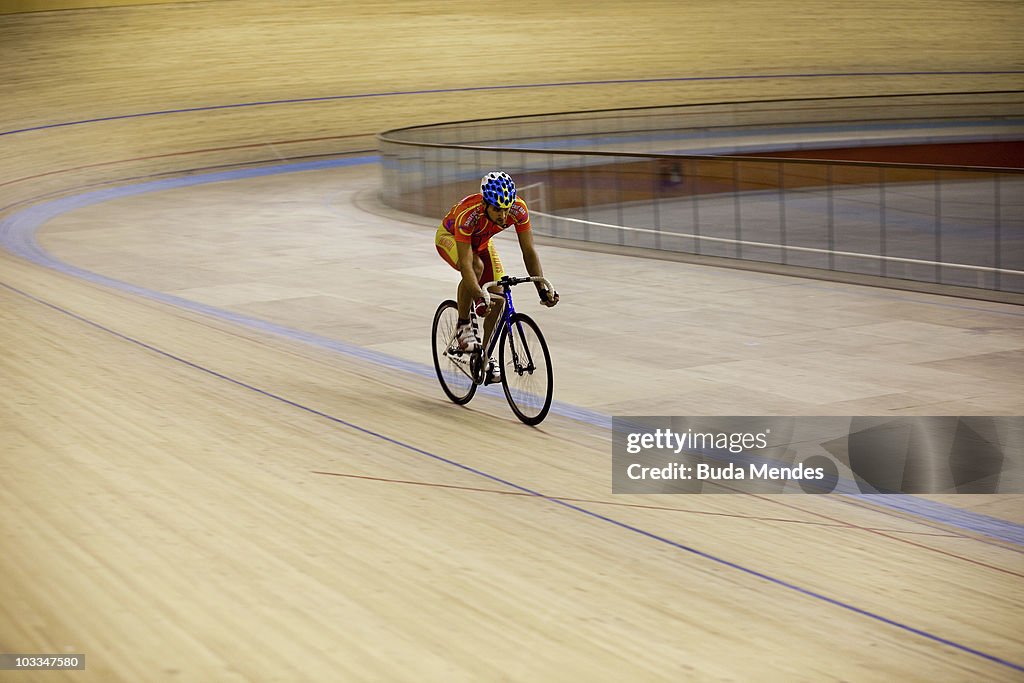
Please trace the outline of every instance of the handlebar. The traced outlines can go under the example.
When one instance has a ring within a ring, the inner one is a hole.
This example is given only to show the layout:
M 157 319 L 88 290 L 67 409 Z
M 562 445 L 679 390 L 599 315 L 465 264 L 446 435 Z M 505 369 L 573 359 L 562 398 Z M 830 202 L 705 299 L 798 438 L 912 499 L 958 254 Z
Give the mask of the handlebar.
M 545 289 L 551 292 L 556 292 L 549 280 L 542 276 L 519 277 L 505 276 L 498 280 L 489 282 L 481 285 L 485 302 L 489 308 L 492 294 L 488 291 L 490 287 L 497 285 L 508 286 L 512 286 L 529 282 L 538 283 L 543 284 Z

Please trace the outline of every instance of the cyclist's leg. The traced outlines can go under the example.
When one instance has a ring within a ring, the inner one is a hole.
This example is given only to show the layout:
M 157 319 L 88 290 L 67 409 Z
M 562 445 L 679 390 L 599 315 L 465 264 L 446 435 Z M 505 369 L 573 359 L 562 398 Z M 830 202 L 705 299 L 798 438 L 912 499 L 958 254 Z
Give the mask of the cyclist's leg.
M 483 272 L 480 276 L 479 284 L 501 279 L 505 274 L 501 261 L 493 241 L 489 240 L 486 249 L 479 254 L 483 263 Z M 499 318 L 503 307 L 500 301 L 488 311 L 484 323 L 484 330 L 483 347 L 486 351 L 493 329 Z M 500 287 L 494 286 L 489 289 L 492 294 L 503 295 Z
M 435 236 L 435 245 L 440 257 L 454 269 L 459 272 L 457 245 L 453 236 L 441 225 L 437 230 Z M 464 291 L 461 276 L 457 291 L 458 315 L 460 320 L 468 320 L 471 301 L 469 293 Z M 483 262 L 474 254 L 474 268 L 478 279 L 482 275 Z M 485 280 L 478 281 L 485 282 Z

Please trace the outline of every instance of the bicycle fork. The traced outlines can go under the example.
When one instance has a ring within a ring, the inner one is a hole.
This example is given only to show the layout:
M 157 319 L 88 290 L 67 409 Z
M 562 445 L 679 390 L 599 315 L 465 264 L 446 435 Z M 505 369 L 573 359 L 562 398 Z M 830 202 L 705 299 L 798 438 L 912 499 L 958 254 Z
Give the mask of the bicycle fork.
M 512 319 L 515 314 L 515 310 L 512 303 L 510 287 L 504 286 L 503 291 L 505 302 L 505 309 L 501 321 L 509 340 L 509 347 L 514 371 L 520 376 L 526 373 L 532 373 L 535 368 L 529 347 L 524 343 L 517 343 L 517 331 L 519 340 L 525 339 L 522 329 L 522 324 L 519 320 L 513 325 Z M 493 331 L 491 345 L 493 350 L 494 341 L 500 336 Z M 521 363 L 520 352 L 526 356 L 526 364 Z

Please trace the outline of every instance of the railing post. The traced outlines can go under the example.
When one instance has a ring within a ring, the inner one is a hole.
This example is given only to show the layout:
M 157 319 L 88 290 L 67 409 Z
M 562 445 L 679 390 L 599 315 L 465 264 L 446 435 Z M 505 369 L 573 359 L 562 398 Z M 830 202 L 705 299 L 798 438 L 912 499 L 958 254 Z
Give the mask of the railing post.
M 734 217 L 735 223 L 735 229 L 736 249 L 735 258 L 742 259 L 742 246 L 741 209 L 739 191 L 739 172 L 738 161 L 732 161 L 733 177 Z
M 785 169 L 783 162 L 778 162 L 779 212 L 780 242 L 782 247 L 781 252 L 781 260 L 783 264 L 788 264 L 788 257 L 786 223 L 785 198 L 784 173 Z
M 558 188 L 555 179 L 554 161 L 555 155 L 551 154 L 547 154 L 548 166 L 548 174 L 546 180 L 548 188 L 548 198 L 547 206 L 544 207 L 544 211 L 553 216 L 557 216 L 557 194 Z M 558 221 L 553 218 L 549 218 L 551 235 L 557 237 L 559 232 Z
M 653 200 L 652 204 L 653 224 L 655 232 L 655 249 L 662 249 L 662 229 L 660 221 L 660 194 L 658 190 L 658 173 L 649 173 L 652 184 L 652 196 Z
M 622 183 L 621 181 L 622 175 L 621 171 L 616 168 L 614 172 L 616 194 L 617 216 L 618 218 L 617 223 L 620 227 L 624 225 L 622 191 Z M 625 230 L 619 230 L 618 240 L 620 245 L 624 245 L 624 241 Z
M 835 271 L 835 235 L 834 212 L 834 192 L 833 169 L 832 164 L 828 164 L 826 177 L 827 189 L 828 219 L 827 225 L 828 235 L 828 262 L 830 271 Z
M 994 188 L 995 192 L 994 199 L 995 220 L 994 233 L 994 265 L 995 269 L 994 278 L 994 290 L 1001 290 L 1001 269 L 1002 265 L 1001 258 L 1001 186 L 1000 181 L 1001 175 L 997 172 L 994 176 Z
M 590 228 L 588 199 L 586 169 L 584 161 L 585 155 L 580 155 L 580 166 L 579 179 L 580 185 L 582 213 L 583 217 L 584 241 L 590 241 Z
M 942 260 L 942 230 L 941 191 L 941 175 L 939 170 L 935 170 L 935 255 L 934 259 L 935 263 L 935 279 L 936 283 L 942 283 L 942 278 L 941 262 Z
M 691 161 L 693 172 L 690 176 L 690 194 L 692 203 L 693 215 L 693 224 L 692 231 L 696 238 L 694 251 L 697 255 L 701 254 L 701 246 L 699 212 L 698 200 L 699 196 L 699 161 Z
M 885 186 L 885 171 L 884 167 L 879 167 L 879 192 L 880 196 L 879 215 L 880 243 L 879 247 L 880 265 L 880 275 L 887 278 L 887 262 L 886 258 L 887 254 L 886 217 Z

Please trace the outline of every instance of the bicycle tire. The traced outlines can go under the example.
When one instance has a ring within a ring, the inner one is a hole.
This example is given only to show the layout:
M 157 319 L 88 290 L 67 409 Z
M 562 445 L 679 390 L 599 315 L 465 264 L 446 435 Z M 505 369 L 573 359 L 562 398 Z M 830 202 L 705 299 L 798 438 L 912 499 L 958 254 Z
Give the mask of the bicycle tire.
M 435 314 L 432 326 L 432 346 L 434 365 L 439 382 L 444 392 L 451 401 L 459 405 L 464 405 L 472 399 L 477 389 L 477 384 L 470 375 L 470 354 L 464 354 L 466 361 L 464 367 L 444 353 L 451 348 L 458 322 L 458 311 L 456 301 L 446 300 L 440 304 Z
M 553 393 L 553 379 L 551 359 L 546 342 L 537 324 L 527 315 L 517 312 L 512 317 L 509 325 L 502 328 L 499 344 L 499 362 L 501 366 L 502 384 L 508 403 L 518 419 L 529 425 L 536 425 L 544 420 L 550 409 Z

